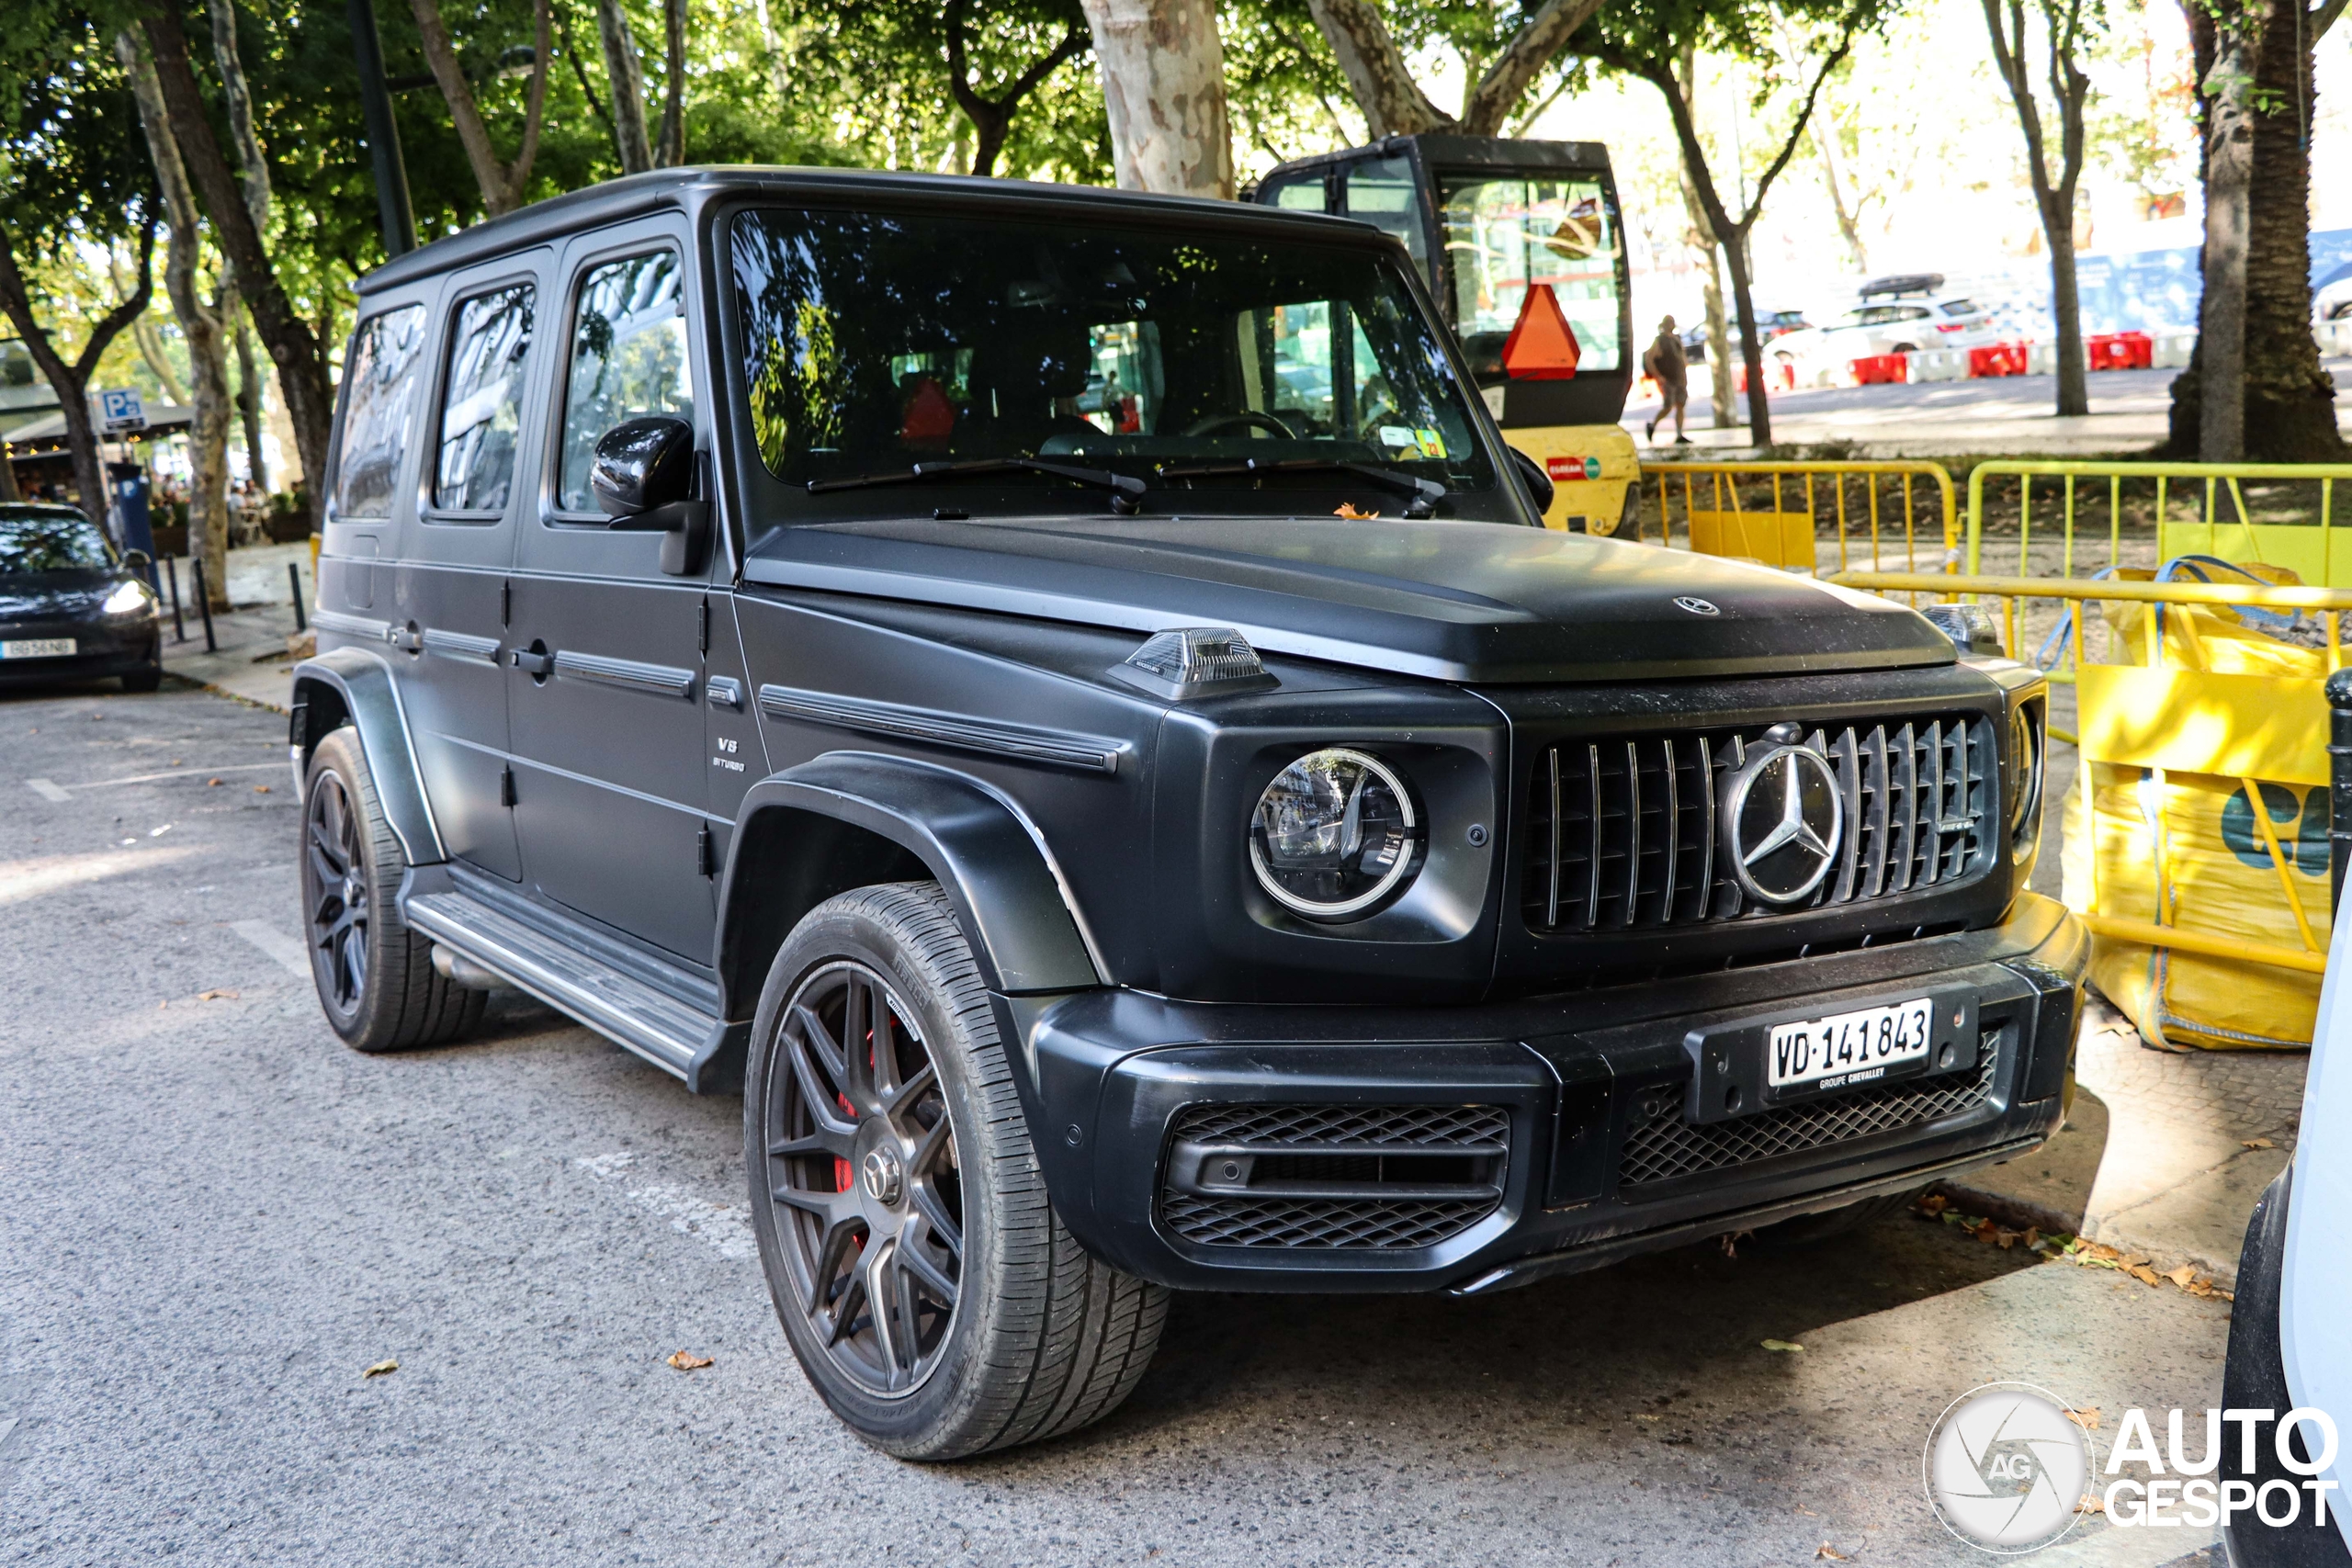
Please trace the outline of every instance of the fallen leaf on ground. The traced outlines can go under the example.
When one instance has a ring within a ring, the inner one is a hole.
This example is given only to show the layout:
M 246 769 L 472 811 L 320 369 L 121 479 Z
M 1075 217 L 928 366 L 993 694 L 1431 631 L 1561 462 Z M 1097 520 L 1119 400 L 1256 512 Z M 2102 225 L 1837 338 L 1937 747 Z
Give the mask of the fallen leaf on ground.
M 2242 1140 L 2242 1146 L 2249 1150 L 2268 1149 L 2277 1146 L 2269 1138 L 2257 1137 L 2249 1139 Z
M 2100 1420 L 2100 1411 L 2096 1407 L 2086 1407 L 2081 1409 L 2069 1409 L 2064 1412 L 2067 1418 L 2086 1431 L 2098 1429 Z
M 207 780 L 207 787 L 220 787 L 223 782 L 220 777 L 213 777 Z
M 1818 1549 L 1815 1555 L 1817 1560 L 1850 1561 L 1846 1555 L 1837 1551 L 1831 1543 L 1825 1540 Z
M 710 1367 L 715 1363 L 711 1358 L 694 1355 L 690 1352 L 681 1349 L 666 1358 L 666 1364 L 676 1370 L 686 1371 Z
M 2030 1249 L 2038 1249 L 2041 1245 L 2042 1238 L 2038 1227 L 2029 1226 L 2023 1234 L 2024 1245 Z
M 1802 1352 L 1804 1348 L 1799 1344 L 1774 1338 L 1767 1338 L 1761 1341 L 1761 1347 L 1769 1351 L 1785 1353 Z
M 240 993 L 234 989 L 223 988 L 214 988 L 202 991 L 196 999 L 201 1000 L 232 999 L 240 999 Z
M 1920 1199 L 1915 1206 L 1919 1212 L 1931 1217 L 1941 1215 L 1949 1206 L 1949 1200 L 1941 1194 L 1931 1194 Z
M 272 786 L 266 784 L 257 784 L 254 786 L 254 793 L 272 793 Z
M 2104 1503 L 2100 1496 L 2094 1493 L 2086 1493 L 2078 1505 L 2076 1512 L 2087 1514 L 2102 1514 L 2105 1510 Z
M 2152 1259 L 2150 1255 L 2136 1252 L 2118 1257 L 2120 1266 L 2127 1270 L 2136 1269 L 2151 1263 Z
M 1800 1515 L 1807 1517 L 1820 1517 L 1814 1511 L 1801 1505 L 1796 1506 L 1794 1511 Z
M 2189 1289 L 2197 1272 L 2190 1265 L 2184 1264 L 2177 1269 L 2165 1272 L 2163 1278 L 2167 1279 L 2177 1286 L 2184 1290 Z
M 169 760 L 169 766 L 176 767 L 180 765 L 182 759 L 175 757 Z
M 2159 1284 L 2164 1278 L 2143 1264 L 2126 1267 L 2125 1271 L 2143 1283 L 2152 1287 Z
M 363 1381 L 390 1374 L 399 1370 L 399 1364 L 396 1359 L 387 1359 L 367 1368 L 362 1371 Z

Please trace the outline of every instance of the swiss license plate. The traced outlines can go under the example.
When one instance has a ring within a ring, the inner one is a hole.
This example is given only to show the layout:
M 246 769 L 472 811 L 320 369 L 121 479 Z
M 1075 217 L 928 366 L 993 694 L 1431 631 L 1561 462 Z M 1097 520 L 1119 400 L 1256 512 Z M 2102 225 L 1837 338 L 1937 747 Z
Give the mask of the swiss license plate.
M 74 656 L 77 651 L 76 638 L 61 638 L 0 640 L 0 659 L 25 659 Z
M 1821 1018 L 1770 1026 L 1768 1043 L 1768 1080 L 1774 1089 L 1790 1088 L 1831 1089 L 1864 1083 L 1885 1077 L 1891 1067 L 1927 1057 L 1931 1048 L 1934 1002 L 1924 998 Z

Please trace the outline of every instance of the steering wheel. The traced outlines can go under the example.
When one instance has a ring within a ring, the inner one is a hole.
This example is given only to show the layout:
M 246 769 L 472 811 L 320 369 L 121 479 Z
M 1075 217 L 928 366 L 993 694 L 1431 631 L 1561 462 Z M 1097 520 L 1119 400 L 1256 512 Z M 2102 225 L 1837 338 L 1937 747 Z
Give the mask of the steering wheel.
M 1195 423 L 1182 433 L 1189 437 L 1208 435 L 1231 426 L 1255 427 L 1266 430 L 1282 439 L 1295 440 L 1299 437 L 1285 423 L 1272 414 L 1256 411 L 1244 411 L 1210 416 Z

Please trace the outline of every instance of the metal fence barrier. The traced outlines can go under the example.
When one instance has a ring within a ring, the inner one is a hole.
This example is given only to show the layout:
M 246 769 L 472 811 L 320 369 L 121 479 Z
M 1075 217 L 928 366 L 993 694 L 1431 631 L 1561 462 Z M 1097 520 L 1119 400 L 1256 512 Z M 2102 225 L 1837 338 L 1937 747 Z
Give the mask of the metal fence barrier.
M 1782 570 L 1808 573 L 1856 570 L 1956 570 L 1962 557 L 1956 489 L 1949 471 L 1932 461 L 1681 461 L 1644 464 L 1635 538 L 1710 555 L 1754 559 Z M 1834 548 L 1834 565 L 1821 558 Z

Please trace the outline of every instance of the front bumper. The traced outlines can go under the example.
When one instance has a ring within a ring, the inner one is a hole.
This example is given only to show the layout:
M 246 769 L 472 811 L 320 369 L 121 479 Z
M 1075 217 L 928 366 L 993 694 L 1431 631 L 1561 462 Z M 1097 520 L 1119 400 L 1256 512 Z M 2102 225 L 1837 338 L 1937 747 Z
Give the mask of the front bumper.
M 1177 1287 L 1225 1291 L 1490 1291 L 1905 1189 L 2033 1148 L 2056 1130 L 2080 1014 L 2088 940 L 2077 920 L 2049 898 L 2022 895 L 2001 926 L 1838 954 L 1563 997 L 1431 1010 L 1199 1005 L 1109 989 L 1053 998 L 997 998 L 1000 1024 L 1027 1057 L 1030 1121 L 1057 1209 L 1083 1244 L 1121 1269 Z M 1929 992 L 1973 996 L 1979 1058 L 1920 1077 L 1741 1116 L 1692 1120 L 1693 1032 L 1735 1021 L 1835 1012 Z M 1443 1135 L 1453 1144 L 1368 1144 L 1342 1147 L 1329 1139 Z M 1250 1138 L 1308 1138 L 1253 1163 Z
M 72 638 L 78 646 L 74 655 L 24 659 L 0 659 L 0 685 L 14 686 L 74 682 L 125 673 L 158 664 L 160 653 L 160 623 L 152 616 L 13 622 L 0 626 L 0 637 L 7 640 Z

